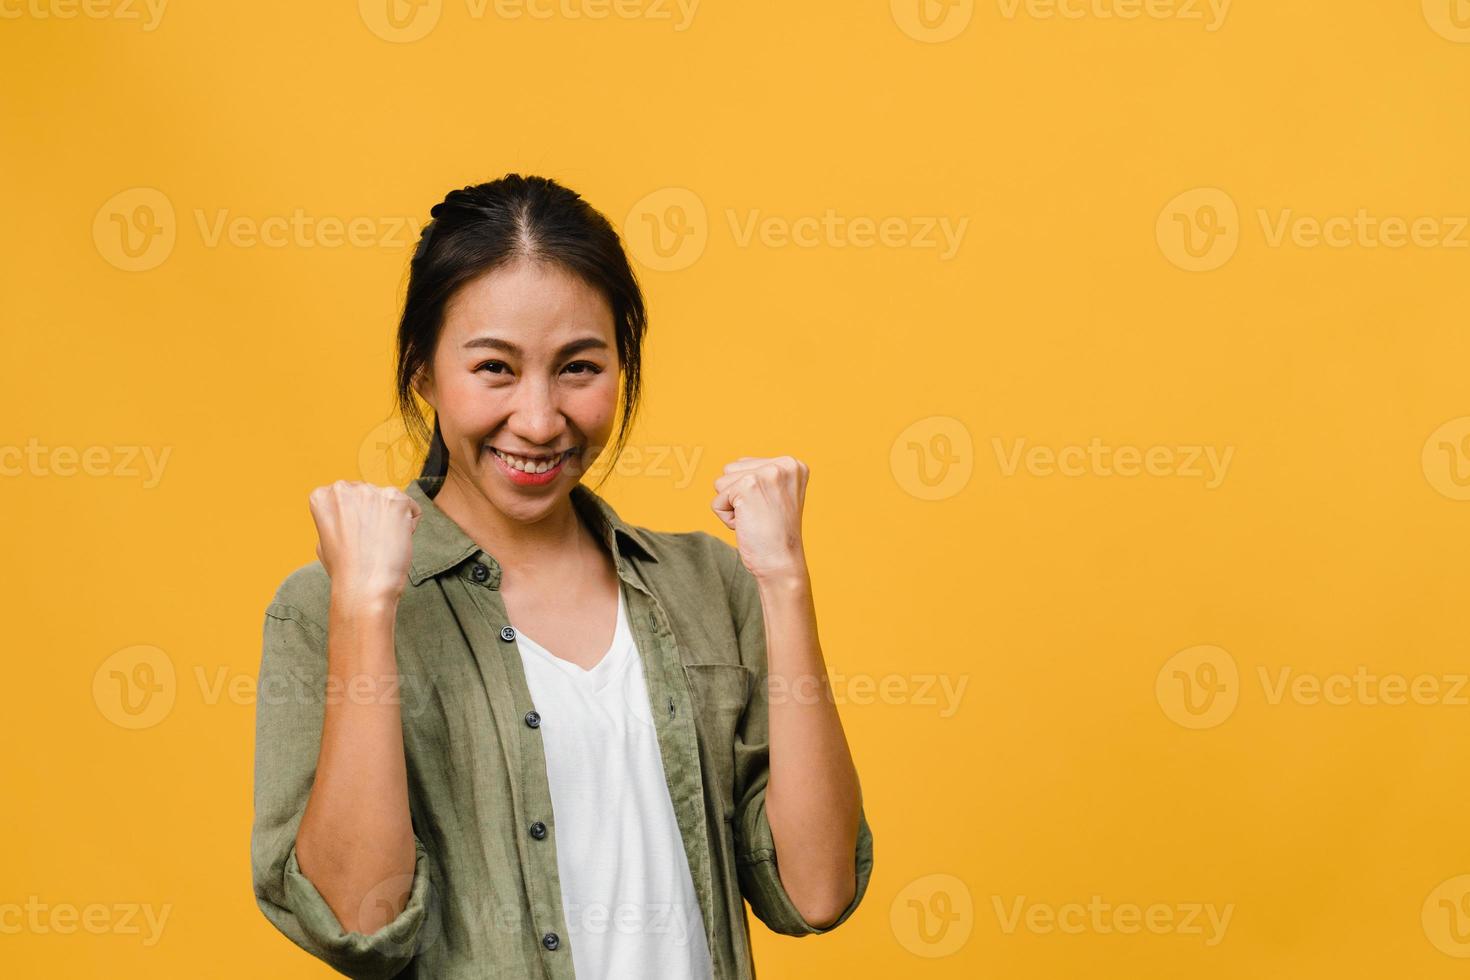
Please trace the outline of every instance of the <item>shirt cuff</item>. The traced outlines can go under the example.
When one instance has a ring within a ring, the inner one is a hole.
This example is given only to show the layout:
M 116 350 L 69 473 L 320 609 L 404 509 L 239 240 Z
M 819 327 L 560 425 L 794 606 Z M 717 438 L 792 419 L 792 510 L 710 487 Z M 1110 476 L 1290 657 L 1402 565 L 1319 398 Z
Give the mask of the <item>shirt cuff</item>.
M 765 812 L 763 796 L 745 811 L 741 837 L 744 846 L 737 855 L 737 865 L 743 893 L 757 917 L 775 932 L 785 935 L 800 936 L 828 933 L 849 918 L 861 902 L 867 889 L 873 866 L 873 844 L 871 831 L 861 806 L 855 857 L 856 886 L 852 901 L 834 921 L 822 927 L 813 926 L 805 920 L 794 904 L 780 877 L 773 838 Z
M 289 851 L 284 868 L 284 884 L 286 900 L 301 929 L 314 946 L 308 949 L 340 972 L 360 980 L 386 980 L 400 972 L 416 954 L 420 931 L 425 921 L 429 882 L 428 855 L 421 842 L 415 837 L 416 858 L 411 883 L 402 876 L 379 885 L 364 901 L 364 907 L 377 901 L 388 901 L 391 894 L 401 894 L 403 886 L 408 885 L 408 902 L 397 916 L 370 935 L 344 931 L 336 915 L 311 881 L 300 868 L 294 843 Z

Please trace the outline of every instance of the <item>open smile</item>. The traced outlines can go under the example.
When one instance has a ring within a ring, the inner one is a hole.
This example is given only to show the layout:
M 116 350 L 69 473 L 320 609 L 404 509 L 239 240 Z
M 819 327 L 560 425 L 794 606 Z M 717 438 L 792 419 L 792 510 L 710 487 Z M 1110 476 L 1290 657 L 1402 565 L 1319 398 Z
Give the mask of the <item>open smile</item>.
M 538 485 L 548 483 L 560 473 L 566 462 L 576 451 L 575 447 L 555 455 L 525 456 L 505 452 L 493 446 L 489 449 L 497 461 L 501 470 L 510 480 L 518 485 Z

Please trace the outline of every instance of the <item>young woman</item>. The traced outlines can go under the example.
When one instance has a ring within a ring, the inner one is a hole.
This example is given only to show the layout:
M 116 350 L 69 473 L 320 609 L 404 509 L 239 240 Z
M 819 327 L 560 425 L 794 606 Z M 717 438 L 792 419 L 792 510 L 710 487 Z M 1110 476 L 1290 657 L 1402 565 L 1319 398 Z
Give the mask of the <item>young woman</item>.
M 735 533 L 737 548 L 704 531 L 657 532 L 627 523 L 581 479 L 605 447 L 624 401 L 612 458 L 620 451 L 639 405 L 645 303 L 613 226 L 575 193 L 548 179 L 515 175 L 450 193 L 433 211 L 414 257 L 398 336 L 397 397 L 407 425 L 427 435 L 417 398 L 434 410 L 425 470 L 404 489 L 340 481 L 310 494 L 320 559 L 289 574 L 266 609 L 257 716 L 252 875 L 260 909 L 286 936 L 348 976 L 366 978 L 754 978 L 745 901 L 773 931 L 798 936 L 829 931 L 850 917 L 871 877 L 872 843 L 854 767 L 828 686 L 800 532 L 807 467 L 790 457 L 736 459 L 714 483 L 713 512 Z

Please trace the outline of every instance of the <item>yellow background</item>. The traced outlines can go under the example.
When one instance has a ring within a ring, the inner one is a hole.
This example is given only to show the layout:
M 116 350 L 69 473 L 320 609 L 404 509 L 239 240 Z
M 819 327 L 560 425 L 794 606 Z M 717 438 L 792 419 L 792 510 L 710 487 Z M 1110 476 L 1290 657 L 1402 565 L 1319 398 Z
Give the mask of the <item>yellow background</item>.
M 602 19 L 446 1 L 388 11 L 387 2 L 170 3 L 151 27 L 146 7 L 7 0 L 0 4 L 0 238 L 5 545 L 0 970 L 12 977 L 327 977 L 332 973 L 275 933 L 253 904 L 248 858 L 255 675 L 264 605 L 285 573 L 315 557 L 306 494 L 317 484 L 396 473 L 388 419 L 393 329 L 416 225 L 448 189 L 518 171 L 559 178 L 625 230 L 652 308 L 642 453 L 603 489 L 625 518 L 656 529 L 727 532 L 709 510 L 713 479 L 736 456 L 792 454 L 811 465 L 806 530 L 824 641 L 876 837 L 876 872 L 861 910 L 833 935 L 794 942 L 752 923 L 762 977 L 1463 977 L 1470 927 L 1464 618 L 1470 528 L 1466 300 L 1470 65 L 1470 5 L 1461 0 L 1234 2 L 1220 21 L 1203 0 L 1074 0 L 1063 12 L 1040 4 L 705 0 L 685 24 L 672 3 L 632 2 Z M 1192 903 L 1231 911 L 1223 936 L 1181 927 L 1120 933 L 1115 912 L 1072 932 L 1009 918 L 1016 902 L 1061 914 L 1094 899 L 1183 918 Z M 1153 472 L 1053 471 L 1036 455 L 1007 466 L 1019 439 L 1027 447 L 1170 447 Z M 1315 243 L 1308 224 L 1359 215 L 1424 223 L 1420 240 L 1393 249 L 1338 221 L 1337 246 Z M 26 902 L 93 914 L 101 930 L 5 927 Z M 156 943 L 124 927 L 126 905 L 169 911 Z M 893 219 L 883 242 L 799 220 Z M 128 714 L 119 678 L 153 683 L 153 718 Z M 1232 454 L 1218 482 L 1191 473 L 1188 446 Z M 1282 676 L 1339 684 L 1339 705 L 1276 686 Z M 954 254 L 925 245 L 925 225 L 967 222 Z M 335 247 L 322 218 L 368 230 Z M 148 480 L 142 450 L 169 454 L 158 480 Z M 1389 705 L 1396 675 L 1421 693 Z M 296 213 L 318 230 L 277 235 Z M 67 477 L 67 447 L 93 464 Z

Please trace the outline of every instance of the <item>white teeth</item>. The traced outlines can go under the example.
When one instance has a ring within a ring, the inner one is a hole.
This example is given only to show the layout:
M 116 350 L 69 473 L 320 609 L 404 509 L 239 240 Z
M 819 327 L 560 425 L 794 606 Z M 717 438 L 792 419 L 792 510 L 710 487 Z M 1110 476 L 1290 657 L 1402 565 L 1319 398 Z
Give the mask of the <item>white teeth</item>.
M 538 474 L 543 473 L 555 467 L 564 457 L 565 453 L 557 456 L 550 460 L 536 461 L 510 455 L 492 447 L 492 451 L 514 469 L 531 474 Z

